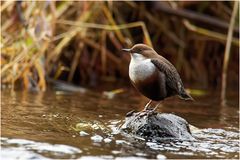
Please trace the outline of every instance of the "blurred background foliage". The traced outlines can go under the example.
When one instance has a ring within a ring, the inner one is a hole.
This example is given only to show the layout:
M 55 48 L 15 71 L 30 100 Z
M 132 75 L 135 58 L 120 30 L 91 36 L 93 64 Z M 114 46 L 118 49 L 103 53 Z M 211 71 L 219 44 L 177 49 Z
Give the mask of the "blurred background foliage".
M 228 28 L 231 17 L 234 2 L 227 2 L 221 1 L 217 2 L 192 2 L 188 1 L 174 2 L 170 1 L 164 2 L 134 2 L 130 1 L 118 2 L 109 1 L 107 2 L 77 2 L 65 1 L 61 2 L 51 1 L 42 2 L 34 1 L 25 1 L 21 2 L 7 1 L 1 1 L 1 75 L 2 87 L 10 86 L 13 88 L 21 88 L 39 90 L 46 90 L 49 83 L 53 81 L 60 80 L 84 87 L 96 88 L 100 86 L 104 83 L 117 85 L 122 83 L 126 86 L 130 85 L 128 75 L 128 67 L 130 59 L 130 55 L 124 55 L 121 51 L 122 48 L 128 48 L 137 43 L 145 43 L 153 47 L 156 51 L 174 64 L 179 72 L 185 85 L 190 88 L 211 89 L 215 90 L 221 88 L 221 79 L 225 47 L 227 39 Z M 239 70 L 239 18 L 237 14 L 233 31 L 228 71 L 228 88 L 238 92 Z

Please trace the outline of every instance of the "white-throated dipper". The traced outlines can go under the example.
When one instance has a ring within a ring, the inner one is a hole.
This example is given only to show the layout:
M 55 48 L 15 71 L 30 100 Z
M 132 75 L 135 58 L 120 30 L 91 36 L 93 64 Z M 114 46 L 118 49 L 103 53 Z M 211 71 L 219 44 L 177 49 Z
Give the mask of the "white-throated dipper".
M 145 96 L 150 99 L 150 102 L 145 106 L 145 110 L 149 109 L 149 106 L 152 101 L 160 101 L 168 97 L 178 95 L 181 99 L 188 100 L 194 100 L 185 90 L 181 79 L 175 67 L 166 59 L 160 55 L 152 48 L 144 44 L 136 44 L 130 49 L 121 49 L 124 51 L 130 53 L 131 57 L 131 61 L 129 67 L 129 76 L 132 83 L 137 90 Z

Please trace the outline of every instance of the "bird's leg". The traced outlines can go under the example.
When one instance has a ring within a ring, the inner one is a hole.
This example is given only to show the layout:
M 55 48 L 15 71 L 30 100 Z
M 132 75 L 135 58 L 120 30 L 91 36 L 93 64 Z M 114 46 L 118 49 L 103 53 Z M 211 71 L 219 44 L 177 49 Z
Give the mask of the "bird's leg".
M 152 100 L 151 100 L 145 105 L 144 110 L 144 111 L 149 110 L 149 107 L 152 102 Z
M 149 110 L 148 110 L 147 114 L 148 116 L 153 114 L 157 114 L 158 113 L 154 111 L 158 108 L 158 107 L 160 103 L 158 103 L 153 109 Z
M 152 110 L 153 112 L 157 109 L 160 104 L 159 102 Z

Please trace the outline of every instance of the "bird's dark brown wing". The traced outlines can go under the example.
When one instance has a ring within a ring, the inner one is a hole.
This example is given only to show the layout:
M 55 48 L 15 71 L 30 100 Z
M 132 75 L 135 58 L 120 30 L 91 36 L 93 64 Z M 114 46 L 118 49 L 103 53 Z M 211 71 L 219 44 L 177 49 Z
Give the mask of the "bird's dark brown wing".
M 168 61 L 165 58 L 161 57 L 163 59 L 155 58 L 151 59 L 151 61 L 158 69 L 158 70 L 166 75 L 166 84 L 171 91 L 177 93 L 175 94 L 180 94 L 182 87 L 184 90 L 183 85 L 181 79 L 175 67 Z
M 151 59 L 151 62 L 157 67 L 159 71 L 165 74 L 166 79 L 166 83 L 167 87 L 171 90 L 169 94 L 172 95 L 176 94 L 180 96 L 180 98 L 187 100 L 194 100 L 185 90 L 181 79 L 175 67 L 167 60 L 163 57 L 159 56 L 159 57 Z

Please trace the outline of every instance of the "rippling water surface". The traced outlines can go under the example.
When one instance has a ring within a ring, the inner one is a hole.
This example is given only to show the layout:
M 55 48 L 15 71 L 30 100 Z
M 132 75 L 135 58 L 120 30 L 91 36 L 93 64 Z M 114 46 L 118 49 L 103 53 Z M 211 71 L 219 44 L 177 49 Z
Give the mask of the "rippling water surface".
M 12 91 L 2 91 L 1 104 L 1 124 L 2 122 L 1 131 L 2 136 L 1 141 L 1 159 L 19 159 L 17 158 L 28 159 L 32 158 L 39 159 L 64 158 L 93 159 L 129 159 L 133 158 L 144 159 L 151 158 L 156 159 L 179 158 L 239 158 L 239 124 L 238 95 L 231 94 L 229 98 L 228 106 L 224 107 L 219 106 L 217 96 L 211 95 L 200 97 L 195 97 L 196 101 L 192 103 L 183 102 L 175 98 L 168 99 L 161 104 L 158 110 L 161 112 L 173 113 L 186 119 L 189 123 L 198 128 L 192 130 L 194 137 L 198 140 L 194 141 L 183 141 L 167 142 L 159 144 L 129 138 L 123 136 L 118 133 L 118 128 L 123 122 L 126 113 L 134 109 L 140 111 L 147 101 L 139 97 L 130 95 L 126 93 L 120 94 L 111 100 L 99 93 L 73 93 L 57 91 L 50 91 L 42 93 Z

